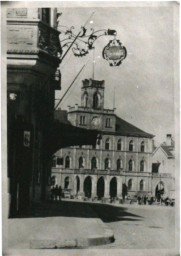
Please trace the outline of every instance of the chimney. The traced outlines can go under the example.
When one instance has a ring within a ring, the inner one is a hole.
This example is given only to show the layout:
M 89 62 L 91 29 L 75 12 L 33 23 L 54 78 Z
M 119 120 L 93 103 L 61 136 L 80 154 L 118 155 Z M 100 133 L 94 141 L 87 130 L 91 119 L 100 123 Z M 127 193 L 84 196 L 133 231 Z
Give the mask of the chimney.
M 172 135 L 171 134 L 167 134 L 166 137 L 166 145 L 168 146 L 172 146 Z

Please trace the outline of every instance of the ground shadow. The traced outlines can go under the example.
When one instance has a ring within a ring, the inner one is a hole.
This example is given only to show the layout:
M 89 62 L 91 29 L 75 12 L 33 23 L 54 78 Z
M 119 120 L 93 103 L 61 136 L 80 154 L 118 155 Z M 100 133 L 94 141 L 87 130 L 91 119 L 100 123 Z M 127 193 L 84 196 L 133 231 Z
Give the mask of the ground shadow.
M 53 202 L 39 203 L 33 204 L 31 210 L 28 214 L 15 217 L 21 218 L 44 217 L 49 217 L 58 216 L 68 217 L 91 218 L 100 218 L 103 222 L 107 222 L 126 221 L 137 221 L 141 220 L 141 216 L 130 213 L 126 207 L 120 206 L 119 207 L 111 205 L 108 205 L 101 203 L 79 202 L 67 201 L 63 201 L 59 202 Z

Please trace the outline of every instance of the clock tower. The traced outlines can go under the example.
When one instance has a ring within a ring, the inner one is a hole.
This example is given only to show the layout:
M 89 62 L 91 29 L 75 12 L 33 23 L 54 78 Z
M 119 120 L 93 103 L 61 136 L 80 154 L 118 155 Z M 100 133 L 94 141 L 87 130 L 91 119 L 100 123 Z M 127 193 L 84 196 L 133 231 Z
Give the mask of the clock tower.
M 81 106 L 86 108 L 97 109 L 101 110 L 104 109 L 104 87 L 105 81 L 103 80 L 101 81 L 89 79 L 90 80 L 86 79 L 82 81 L 83 83 L 83 85 L 81 89 Z
M 114 112 L 114 109 L 104 109 L 104 88 L 105 82 L 104 80 L 100 81 L 91 79 L 86 79 L 82 81 L 81 96 L 81 106 L 75 105 L 75 107 L 69 107 L 68 116 L 68 120 L 75 126 L 81 127 L 87 129 L 94 129 L 104 131 L 115 131 L 115 124 L 116 120 Z

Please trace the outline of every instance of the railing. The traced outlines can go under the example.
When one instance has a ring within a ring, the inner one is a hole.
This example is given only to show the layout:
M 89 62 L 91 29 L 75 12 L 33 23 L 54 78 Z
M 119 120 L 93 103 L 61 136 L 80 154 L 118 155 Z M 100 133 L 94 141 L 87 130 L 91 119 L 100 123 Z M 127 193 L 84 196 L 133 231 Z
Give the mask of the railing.
M 104 110 L 100 109 L 94 109 L 86 107 L 75 105 L 77 106 L 75 106 L 70 107 L 69 105 L 69 112 L 75 110 L 87 111 L 92 112 L 98 112 L 96 113 L 102 112 L 111 114 L 114 113 L 114 109 L 102 109 Z

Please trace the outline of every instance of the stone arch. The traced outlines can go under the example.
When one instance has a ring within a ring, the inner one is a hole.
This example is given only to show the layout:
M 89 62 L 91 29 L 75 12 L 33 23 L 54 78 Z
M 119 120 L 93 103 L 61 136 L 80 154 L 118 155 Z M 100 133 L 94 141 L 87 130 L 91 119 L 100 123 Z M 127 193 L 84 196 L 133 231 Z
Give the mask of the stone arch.
M 161 196 L 165 194 L 165 185 L 163 181 L 159 181 L 156 186 L 155 189 L 155 197 L 158 199 L 156 200 L 160 200 Z
M 68 176 L 66 176 L 64 180 L 64 188 L 67 189 L 69 188 L 70 184 L 70 177 Z
M 104 197 L 105 190 L 104 192 L 105 188 L 105 182 L 103 177 L 102 176 L 98 179 L 97 184 L 97 193 L 98 199 L 100 199 Z
M 115 198 L 117 195 L 117 181 L 116 177 L 113 177 L 110 182 L 110 197 Z
M 71 168 L 71 157 L 70 156 L 66 156 L 65 161 L 65 168 Z
M 88 93 L 86 91 L 83 96 L 83 101 L 84 107 L 87 107 L 88 105 Z
M 92 194 L 92 181 L 91 176 L 87 176 L 84 181 L 84 193 L 86 197 L 90 198 Z
M 85 161 L 84 157 L 80 156 L 78 160 L 78 164 L 79 168 L 84 168 L 85 166 Z
M 93 96 L 93 108 L 96 109 L 100 107 L 100 94 L 97 92 L 95 92 Z
M 98 167 L 98 159 L 94 156 L 93 158 L 92 156 L 91 163 L 91 169 L 94 170 L 92 169 L 97 169 Z
M 131 153 L 134 149 L 134 144 L 133 140 L 130 140 L 129 143 L 129 151 L 131 151 Z
M 76 193 L 77 195 L 80 190 L 80 180 L 79 176 L 76 176 Z

